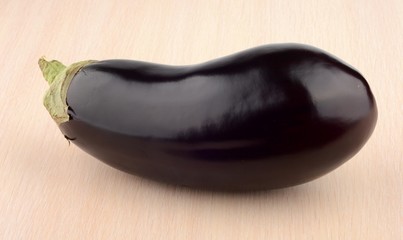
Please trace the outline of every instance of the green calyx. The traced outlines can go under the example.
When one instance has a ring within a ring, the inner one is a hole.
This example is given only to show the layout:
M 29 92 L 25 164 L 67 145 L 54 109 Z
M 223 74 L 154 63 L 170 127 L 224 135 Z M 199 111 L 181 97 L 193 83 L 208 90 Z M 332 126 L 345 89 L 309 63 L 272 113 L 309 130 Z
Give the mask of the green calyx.
M 38 63 L 41 70 L 45 79 L 49 83 L 49 88 L 44 97 L 43 103 L 46 108 L 54 120 L 58 125 L 69 120 L 69 116 L 67 112 L 68 106 L 66 101 L 67 95 L 67 91 L 74 76 L 85 66 L 96 61 L 90 60 L 78 62 L 71 65 L 67 67 L 60 62 L 56 60 L 48 61 L 43 57 L 39 59 Z

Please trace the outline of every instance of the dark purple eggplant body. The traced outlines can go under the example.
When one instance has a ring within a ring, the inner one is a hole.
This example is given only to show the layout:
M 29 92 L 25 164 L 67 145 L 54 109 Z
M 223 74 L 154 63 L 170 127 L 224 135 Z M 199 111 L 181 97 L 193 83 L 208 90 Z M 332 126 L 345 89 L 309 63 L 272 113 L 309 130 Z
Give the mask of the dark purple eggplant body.
M 344 63 L 320 49 L 298 44 L 276 44 L 254 48 L 201 64 L 186 66 L 172 66 L 129 60 L 108 60 L 91 63 L 79 71 L 73 79 L 67 93 L 70 120 L 59 125 L 65 136 L 81 148 L 109 165 L 130 173 L 169 183 L 207 189 L 222 190 L 253 190 L 285 187 L 303 183 L 318 178 L 339 166 L 359 151 L 373 131 L 377 117 L 376 103 L 369 87 L 362 75 Z

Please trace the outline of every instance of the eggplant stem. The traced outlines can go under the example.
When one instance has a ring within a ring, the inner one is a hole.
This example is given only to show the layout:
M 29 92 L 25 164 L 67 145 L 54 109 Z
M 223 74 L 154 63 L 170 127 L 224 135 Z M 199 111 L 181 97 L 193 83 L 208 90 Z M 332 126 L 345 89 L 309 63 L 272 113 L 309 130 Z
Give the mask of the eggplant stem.
M 67 104 L 67 91 L 74 76 L 85 66 L 96 61 L 90 60 L 78 62 L 72 64 L 67 67 L 60 62 L 56 60 L 48 61 L 43 57 L 39 59 L 38 63 L 41 70 L 45 79 L 49 83 L 49 88 L 44 97 L 43 103 L 46 108 L 53 119 L 58 125 L 69 120 L 69 116 L 67 112 L 68 107 Z
M 65 65 L 60 62 L 56 60 L 48 61 L 44 58 L 46 57 L 41 57 L 38 62 L 40 68 L 45 79 L 48 83 L 50 85 L 53 83 L 57 75 L 59 75 L 66 67 Z

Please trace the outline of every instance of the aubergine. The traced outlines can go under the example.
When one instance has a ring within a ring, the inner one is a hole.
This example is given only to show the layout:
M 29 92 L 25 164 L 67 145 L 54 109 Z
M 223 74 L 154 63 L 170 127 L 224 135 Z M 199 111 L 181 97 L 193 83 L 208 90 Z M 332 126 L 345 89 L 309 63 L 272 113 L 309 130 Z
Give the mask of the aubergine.
M 39 65 L 50 87 L 44 98 L 44 104 L 66 138 L 90 154 L 111 166 L 129 173 L 172 184 L 212 190 L 260 190 L 286 187 L 304 183 L 319 177 L 335 169 L 357 153 L 372 134 L 377 118 L 376 102 L 367 82 L 357 70 L 330 54 L 315 47 L 299 44 L 273 44 L 253 48 L 200 64 L 181 66 L 174 66 L 131 60 L 111 60 L 78 62 L 67 67 L 55 60 L 47 62 L 43 57 L 39 61 Z

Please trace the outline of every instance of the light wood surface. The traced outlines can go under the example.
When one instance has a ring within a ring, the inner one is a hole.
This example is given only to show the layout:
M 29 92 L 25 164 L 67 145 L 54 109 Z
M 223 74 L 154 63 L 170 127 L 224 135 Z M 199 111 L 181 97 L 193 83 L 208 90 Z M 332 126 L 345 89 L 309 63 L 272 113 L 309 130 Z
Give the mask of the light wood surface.
M 284 1 L 168 0 L 133 1 L 83 0 L 0 0 L 0 239 L 253 239 L 403 239 L 403 186 L 402 182 L 403 138 L 403 41 L 403 2 L 398 0 L 367 1 L 359 0 L 320 1 L 316 0 Z M 259 45 L 280 42 L 297 42 L 310 44 L 335 54 L 360 70 L 367 79 L 376 97 L 379 110 L 378 124 L 370 140 L 356 156 L 335 171 L 315 181 L 299 186 L 280 190 L 243 194 L 215 193 L 180 188 L 157 183 L 123 173 L 104 164 L 67 142 L 42 105 L 42 97 L 47 87 L 37 65 L 38 58 L 44 55 L 51 59 L 56 58 L 66 63 L 89 59 L 126 58 L 170 64 L 186 64 L 197 63 Z

